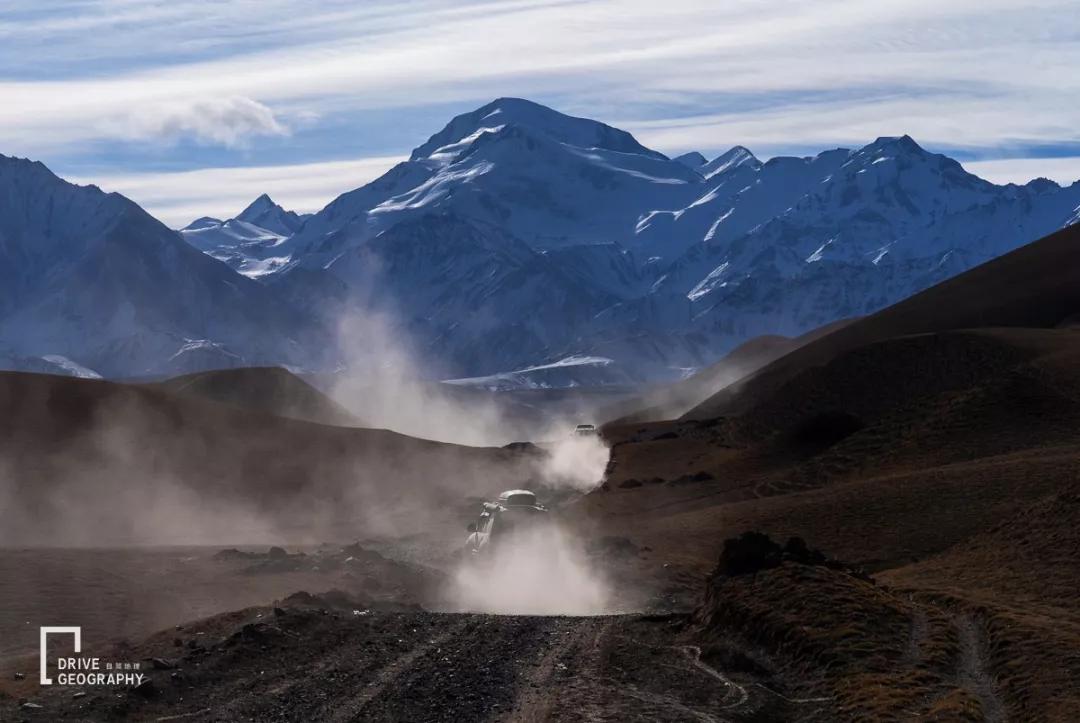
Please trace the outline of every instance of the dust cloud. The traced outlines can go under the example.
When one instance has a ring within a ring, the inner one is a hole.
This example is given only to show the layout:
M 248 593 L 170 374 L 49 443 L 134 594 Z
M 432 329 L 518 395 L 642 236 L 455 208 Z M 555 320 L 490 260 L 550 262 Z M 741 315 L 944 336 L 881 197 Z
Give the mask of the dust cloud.
M 485 446 L 508 443 L 505 421 L 496 404 L 458 402 L 440 393 L 439 383 L 422 381 L 433 373 L 432 365 L 419 362 L 420 355 L 389 312 L 355 309 L 341 316 L 337 324 L 337 345 L 344 363 L 331 384 L 330 395 L 368 426 L 390 429 L 410 436 L 458 444 Z
M 446 604 L 450 610 L 501 614 L 542 615 L 594 615 L 610 612 L 611 594 L 609 583 L 586 556 L 574 536 L 555 524 L 517 534 L 499 545 L 489 558 L 475 560 L 465 557 L 454 573 L 446 593 Z
M 350 352 L 350 374 L 341 374 L 335 397 L 348 399 L 365 426 L 395 430 L 410 437 L 369 429 L 336 428 L 251 413 L 225 405 L 162 394 L 147 387 L 43 377 L 7 381 L 11 388 L 0 389 L 11 412 L 0 441 L 0 545 L 81 546 L 264 544 L 308 544 L 366 536 L 395 537 L 437 528 L 449 539 L 463 539 L 463 504 L 516 486 L 583 493 L 601 481 L 608 453 L 600 439 L 572 437 L 574 419 L 551 419 L 537 446 L 526 452 L 490 449 L 513 433 L 502 410 L 494 403 L 459 404 L 430 391 L 430 385 L 417 381 L 425 368 L 391 319 L 385 315 L 350 313 L 341 323 L 342 347 Z
M 580 495 L 597 487 L 602 480 L 611 453 L 599 435 L 576 435 L 575 424 L 591 420 L 571 415 L 548 414 L 541 424 L 526 430 L 492 396 L 422 380 L 433 372 L 403 335 L 392 314 L 354 310 L 339 322 L 339 343 L 346 361 L 330 395 L 364 422 L 422 438 L 468 445 L 500 446 L 528 435 L 535 445 L 527 477 L 503 480 L 504 489 L 526 487 L 565 499 L 565 494 Z M 507 614 L 592 615 L 609 610 L 609 584 L 583 551 L 580 538 L 556 522 L 502 541 L 492 555 L 478 563 L 465 550 L 451 576 L 444 603 L 447 609 Z M 477 485 L 476 494 L 486 485 Z
M 45 377 L 16 380 L 23 385 L 5 406 L 13 411 L 0 429 L 0 546 L 61 546 L 68 547 L 272 544 L 306 545 L 369 536 L 391 537 L 453 528 L 453 538 L 463 537 L 455 509 L 470 497 L 496 495 L 505 485 L 536 475 L 536 459 L 487 449 L 439 444 L 377 430 L 337 428 L 256 414 L 196 399 L 176 398 L 139 387 Z
M 391 313 L 354 308 L 338 320 L 338 346 L 345 360 L 330 389 L 331 396 L 366 424 L 424 439 L 473 446 L 500 446 L 527 438 L 535 442 L 542 453 L 535 464 L 535 482 L 554 490 L 590 491 L 601 482 L 609 457 L 609 451 L 598 435 L 573 435 L 574 426 L 585 419 L 579 415 L 552 413 L 545 415 L 543 423 L 524 426 L 490 395 L 423 380 L 432 374 L 432 365 L 420 362 L 420 355 L 402 331 L 402 326 Z M 521 487 L 524 481 L 508 481 L 508 485 Z M 472 393 L 472 398 L 449 396 Z
M 461 371 L 446 369 L 435 359 L 437 352 L 419 349 L 412 340 L 408 326 L 394 312 L 355 304 L 336 318 L 337 344 L 341 364 L 329 383 L 328 394 L 366 426 L 388 429 L 418 438 L 472 446 L 502 446 L 516 441 L 560 442 L 567 438 L 577 423 L 594 422 L 595 408 L 582 402 L 557 404 L 546 401 L 541 390 L 527 403 L 510 401 L 508 393 L 493 393 L 482 389 L 442 383 L 438 380 Z M 574 447 L 565 459 L 568 463 L 582 451 Z M 553 472 L 568 472 L 563 466 Z
M 601 483 L 611 452 L 598 435 L 576 436 L 568 436 L 563 432 L 562 437 L 543 446 L 547 453 L 539 468 L 540 476 L 545 485 L 557 489 L 566 488 L 581 492 L 587 492 L 595 488 Z M 549 437 L 557 437 L 558 431 L 553 429 Z
M 466 522 L 475 518 L 480 503 L 507 489 L 526 487 L 548 500 L 566 501 L 589 491 L 602 481 L 609 453 L 599 436 L 574 436 L 573 425 L 592 419 L 552 415 L 525 440 L 518 436 L 521 429 L 488 394 L 466 401 L 446 396 L 438 382 L 422 382 L 428 369 L 391 315 L 353 312 L 344 316 L 339 326 L 346 364 L 330 394 L 363 422 L 363 428 L 334 427 L 287 419 L 199 399 L 175 396 L 146 387 L 50 378 L 27 381 L 31 388 L 0 389 L 13 413 L 0 444 L 0 547 L 114 547 L 274 545 L 298 546 L 371 537 L 390 541 L 421 535 L 437 557 L 464 545 Z M 456 606 L 587 614 L 606 606 L 606 585 L 571 532 L 559 531 L 523 547 L 504 550 L 487 570 L 447 570 L 462 583 L 453 597 Z M 481 589 L 514 590 L 518 598 L 475 594 Z M 492 447 L 530 439 L 534 444 L 507 450 Z
M 246 501 L 202 489 L 207 470 L 202 470 L 198 482 L 191 478 L 196 465 L 175 464 L 171 454 L 155 443 L 161 441 L 157 429 L 163 417 L 123 394 L 86 413 L 92 415 L 78 434 L 65 438 L 60 448 L 32 449 L 29 444 L 17 450 L 0 468 L 0 546 L 90 547 L 144 545 L 177 545 L 211 543 L 241 535 L 254 540 L 273 539 L 275 525 L 272 517 Z M 169 444 L 184 448 L 192 460 L 206 453 L 206 444 L 196 435 L 177 429 L 171 431 Z M 58 426 L 68 423 L 67 419 L 51 417 L 49 423 Z M 221 477 L 230 477 L 231 470 L 217 469 Z

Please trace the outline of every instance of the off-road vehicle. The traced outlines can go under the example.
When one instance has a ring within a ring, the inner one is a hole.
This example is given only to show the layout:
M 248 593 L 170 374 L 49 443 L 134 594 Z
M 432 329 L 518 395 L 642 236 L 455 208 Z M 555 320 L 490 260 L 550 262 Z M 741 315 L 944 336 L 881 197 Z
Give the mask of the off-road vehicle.
M 525 531 L 535 529 L 539 525 L 548 524 L 548 509 L 538 502 L 535 493 L 528 490 L 515 489 L 502 492 L 497 499 L 483 504 L 478 521 L 468 525 L 469 534 L 465 547 L 466 553 L 475 557 L 489 556 L 502 543 Z
M 574 436 L 586 437 L 598 435 L 598 431 L 594 424 L 578 424 L 573 431 Z

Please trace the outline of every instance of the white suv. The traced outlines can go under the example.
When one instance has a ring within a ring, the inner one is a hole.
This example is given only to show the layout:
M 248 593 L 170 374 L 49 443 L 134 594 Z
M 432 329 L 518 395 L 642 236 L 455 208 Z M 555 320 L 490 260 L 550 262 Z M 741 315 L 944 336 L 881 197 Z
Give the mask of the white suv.
M 483 556 L 491 553 L 498 544 L 521 530 L 534 528 L 538 524 L 542 524 L 548 520 L 548 509 L 538 502 L 535 493 L 528 490 L 516 489 L 504 492 L 493 502 L 484 503 L 477 522 L 468 524 L 469 535 L 466 542 L 466 551 L 472 556 Z

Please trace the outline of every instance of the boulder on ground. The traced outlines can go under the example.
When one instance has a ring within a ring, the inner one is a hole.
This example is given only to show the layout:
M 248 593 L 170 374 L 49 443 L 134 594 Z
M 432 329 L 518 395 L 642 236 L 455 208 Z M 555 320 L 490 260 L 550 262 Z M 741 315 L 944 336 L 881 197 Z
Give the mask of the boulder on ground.
M 791 537 L 783 547 L 774 541 L 766 534 L 754 531 L 742 533 L 739 537 L 725 540 L 724 545 L 714 576 L 732 577 L 749 574 L 777 567 L 784 562 L 810 566 L 822 566 L 844 571 L 859 577 L 869 579 L 862 571 L 853 569 L 836 560 L 828 558 L 822 551 L 810 548 L 802 537 Z

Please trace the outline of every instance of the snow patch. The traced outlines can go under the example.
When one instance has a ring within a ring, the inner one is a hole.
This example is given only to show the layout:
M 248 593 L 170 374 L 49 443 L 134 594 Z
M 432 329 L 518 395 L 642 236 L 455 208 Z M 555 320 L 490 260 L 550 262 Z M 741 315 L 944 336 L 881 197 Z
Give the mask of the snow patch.
M 71 376 L 80 378 L 91 379 L 102 379 L 102 376 L 95 371 L 76 362 L 65 356 L 56 354 L 49 354 L 42 357 L 45 361 L 62 369 Z

